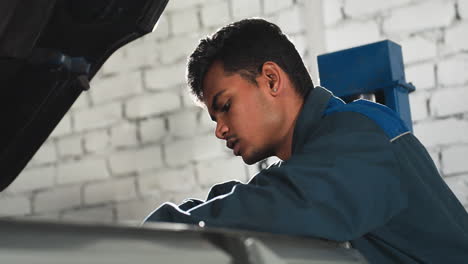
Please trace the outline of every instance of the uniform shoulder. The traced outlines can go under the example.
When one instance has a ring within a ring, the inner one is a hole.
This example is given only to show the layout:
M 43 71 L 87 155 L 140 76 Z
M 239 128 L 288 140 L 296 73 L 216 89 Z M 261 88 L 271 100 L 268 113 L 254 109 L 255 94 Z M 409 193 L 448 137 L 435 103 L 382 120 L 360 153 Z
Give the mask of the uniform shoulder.
M 404 123 L 394 111 L 384 105 L 364 100 L 357 100 L 347 104 L 336 104 L 327 108 L 324 114 L 325 118 L 334 123 L 342 125 L 351 130 L 379 130 L 382 132 L 391 140 L 409 132 L 409 130 Z

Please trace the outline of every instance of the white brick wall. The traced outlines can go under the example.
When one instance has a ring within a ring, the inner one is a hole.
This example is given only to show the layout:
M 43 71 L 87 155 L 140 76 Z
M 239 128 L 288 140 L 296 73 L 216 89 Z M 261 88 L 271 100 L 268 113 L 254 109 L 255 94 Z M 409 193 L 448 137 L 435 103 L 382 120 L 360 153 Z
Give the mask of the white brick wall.
M 90 90 L 91 97 L 94 104 L 99 104 L 105 102 L 114 101 L 118 99 L 123 98 L 137 94 L 142 91 L 141 72 L 132 72 L 124 75 L 116 75 L 106 78 L 93 80 L 91 85 L 92 87 Z
M 56 171 L 54 167 L 49 165 L 50 166 L 28 168 L 22 171 L 15 181 L 8 187 L 8 191 L 16 192 L 20 192 L 29 191 L 47 188 L 54 185 L 56 175 Z
M 115 123 L 122 118 L 122 105 L 117 102 L 111 103 L 94 107 L 84 110 L 78 111 L 74 113 L 75 126 L 76 130 L 80 132 L 86 130 L 106 127 Z
M 43 144 L 33 157 L 29 164 L 29 165 L 46 164 L 55 162 L 57 159 L 57 153 L 56 146 L 54 142 L 50 141 L 50 142 Z
M 196 132 L 197 124 L 197 112 L 191 111 L 185 111 L 172 114 L 169 117 L 169 130 L 172 135 L 179 137 L 187 137 L 194 136 Z
M 403 32 L 408 33 L 419 32 L 428 29 L 438 28 L 447 26 L 455 19 L 455 7 L 453 2 L 440 0 L 441 1 L 422 1 L 417 4 L 403 8 L 396 9 L 391 13 L 390 18 L 384 22 L 384 28 L 386 32 L 395 33 L 401 33 Z M 393 2 L 391 1 L 380 1 L 379 4 L 386 2 Z
M 468 0 L 458 0 L 458 8 L 460 16 L 464 19 L 468 19 Z
M 433 88 L 435 88 L 435 65 L 431 62 L 427 63 L 420 64 L 414 65 L 409 66 L 411 67 L 406 67 L 405 71 L 406 79 L 411 82 L 417 87 L 418 91 Z
M 351 17 L 359 17 L 365 15 L 373 15 L 380 12 L 385 11 L 391 8 L 401 6 L 411 2 L 411 0 L 398 0 L 386 1 L 364 0 L 346 0 L 344 7 L 345 13 Z
M 62 216 L 63 220 L 74 222 L 81 222 L 104 223 L 110 223 L 115 221 L 114 210 L 111 206 L 102 206 L 98 207 L 90 208 L 85 208 L 78 211 L 73 210 L 69 211 L 65 211 Z
M 196 170 L 197 170 L 198 180 L 202 187 L 209 187 L 217 183 L 232 180 L 237 180 L 241 181 L 246 182 L 247 178 L 245 169 L 244 164 L 241 158 L 235 157 L 237 158 L 222 159 L 218 159 L 215 161 L 209 161 L 201 162 L 197 165 Z
M 440 84 L 444 86 L 450 86 L 468 83 L 468 54 L 465 54 L 449 58 L 440 62 L 438 65 L 438 79 Z
M 57 125 L 56 127 L 51 134 L 50 137 L 58 137 L 71 133 L 72 129 L 71 124 L 71 116 L 69 115 L 65 115 L 62 119 Z
M 175 35 L 197 31 L 198 28 L 200 23 L 198 19 L 198 10 L 193 8 L 189 8 L 191 9 L 185 9 L 178 12 L 172 14 L 172 31 Z
M 438 120 L 432 121 L 428 121 L 421 123 L 417 123 L 414 127 L 414 131 L 416 136 L 421 140 L 424 145 L 428 147 L 432 147 L 438 145 L 443 145 L 464 143 L 468 143 L 468 133 L 466 133 L 468 130 L 468 121 L 464 120 L 460 120 L 455 118 L 448 119 Z
M 208 5 L 204 6 L 201 10 L 201 20 L 203 25 L 209 27 L 222 26 L 228 23 L 229 21 L 229 3 L 226 1 L 216 1 L 218 2 L 211 3 Z
M 468 113 L 468 104 L 464 100 L 460 100 L 460 98 L 468 98 L 468 86 L 465 87 L 453 89 L 448 88 L 435 91 L 432 95 L 431 102 L 430 106 L 432 115 L 439 117 L 443 117 L 460 113 Z
M 429 114 L 427 105 L 429 100 L 429 95 L 428 93 L 417 91 L 419 92 L 412 93 L 409 98 L 410 100 L 410 105 L 411 109 L 410 109 L 413 121 L 418 121 L 423 120 L 427 118 Z
M 78 156 L 83 153 L 82 141 L 82 137 L 80 136 L 70 136 L 68 137 L 64 137 L 57 140 L 57 144 L 59 156 L 61 157 Z
M 402 47 L 402 51 L 405 63 L 410 63 L 422 61 L 427 61 L 428 59 L 432 59 L 436 57 L 437 53 L 437 43 L 435 42 L 420 36 L 413 36 L 415 37 L 406 38 L 399 42 Z
M 125 106 L 126 112 L 126 116 L 130 118 L 143 118 L 148 116 L 161 114 L 175 110 L 180 107 L 180 98 L 174 93 L 170 93 L 160 93 L 142 96 L 131 99 L 126 102 Z
M 447 184 L 448 185 L 465 208 L 468 206 L 468 195 L 466 191 L 468 187 L 468 174 L 456 176 L 447 177 L 445 180 Z
M 223 150 L 225 147 L 222 142 L 222 141 L 216 138 L 212 135 L 207 136 L 198 136 L 197 138 L 180 140 L 175 142 L 169 143 L 165 146 L 165 153 L 166 161 L 169 166 L 177 166 L 186 164 L 191 161 L 198 161 L 205 160 L 218 157 L 223 155 Z
M 140 123 L 140 135 L 142 142 L 146 143 L 149 142 L 153 142 L 158 141 L 165 137 L 166 133 L 167 133 L 164 119 L 160 118 L 156 118 L 152 119 L 144 120 Z
M 445 150 L 442 153 L 442 159 L 444 166 L 443 170 L 445 174 L 462 173 L 468 173 L 468 164 L 467 160 L 468 154 L 468 145 L 461 145 L 459 146 L 455 146 Z
M 0 198 L 0 216 L 17 216 L 26 215 L 31 213 L 31 203 L 29 198 L 25 196 L 17 196 L 13 197 L 10 197 Z
M 207 2 L 207 0 L 193 0 L 189 1 L 179 0 L 175 0 L 173 1 L 169 1 L 164 12 L 171 13 L 174 11 L 179 11 L 188 8 L 192 8 L 205 2 Z
M 192 189 L 196 186 L 195 183 L 195 177 L 193 169 L 190 165 L 185 167 L 165 170 L 159 170 L 146 175 L 144 175 L 138 178 L 139 188 L 142 194 L 152 194 L 161 190 L 166 191 L 187 191 Z
M 468 40 L 466 37 L 466 32 L 468 32 L 468 22 L 462 22 L 449 29 L 446 31 L 445 40 L 445 51 L 447 52 L 468 51 Z
M 122 201 L 129 200 L 136 197 L 136 185 L 134 177 L 129 177 L 131 178 L 126 178 L 108 181 L 106 182 L 90 183 L 84 187 L 84 202 L 86 205 L 90 205 L 113 201 Z
M 162 152 L 160 146 L 153 146 L 137 149 L 131 149 L 114 153 L 109 158 L 109 162 L 111 170 L 113 174 L 125 174 L 133 172 L 144 171 L 150 169 L 158 168 L 162 167 Z
M 263 2 L 264 8 L 264 13 L 268 15 L 269 14 L 275 13 L 281 11 L 283 11 L 289 7 L 293 5 L 293 0 L 269 0 Z
M 295 6 L 290 8 L 289 8 L 278 13 L 278 17 L 276 21 L 277 25 L 281 27 L 282 31 L 287 34 L 291 34 L 292 35 L 297 34 L 305 30 L 305 27 L 303 18 L 301 15 L 301 8 L 303 7 Z
M 159 194 L 151 197 L 147 197 L 143 199 L 134 200 L 130 201 L 117 203 L 116 207 L 117 221 L 123 223 L 128 224 L 132 224 L 138 226 L 144 219 L 147 216 L 156 208 L 161 204 L 167 201 L 167 198 L 162 198 Z
M 468 129 L 468 115 L 465 100 L 468 87 L 467 46 L 468 0 L 429 0 L 425 1 L 401 0 L 322 0 L 323 10 L 310 10 L 307 1 L 279 0 L 171 0 L 154 32 L 120 49 L 111 56 L 94 80 L 90 92 L 83 93 L 17 181 L 0 198 L 0 216 L 27 215 L 32 218 L 47 218 L 79 221 L 122 222 L 129 220 L 141 220 L 153 209 L 168 200 L 179 202 L 188 197 L 204 198 L 211 183 L 233 179 L 246 180 L 258 171 L 257 166 L 246 166 L 225 149 L 224 143 L 213 136 L 215 125 L 204 111 L 194 107 L 185 85 L 185 66 L 187 57 L 198 44 L 199 39 L 234 19 L 256 16 L 263 16 L 280 25 L 295 43 L 302 54 L 307 54 L 308 67 L 313 69 L 315 49 L 311 44 L 323 41 L 319 34 L 310 30 L 321 26 L 313 25 L 310 16 L 323 16 L 326 51 L 332 51 L 389 38 L 402 45 L 407 79 L 416 85 L 418 91 L 410 96 L 416 134 L 429 148 L 429 152 L 451 188 L 464 205 L 468 207 L 468 174 L 465 163 Z M 459 19 L 455 15 L 457 2 Z
M 162 16 L 161 16 L 151 34 L 145 36 L 145 38 L 149 39 L 153 39 L 160 40 L 165 39 L 169 36 L 170 30 L 168 18 L 165 12 Z
M 46 191 L 37 193 L 34 198 L 34 213 L 40 213 L 52 211 L 57 211 L 71 208 L 79 206 L 81 203 L 81 186 L 70 186 L 68 187 L 60 187 L 56 188 Z
M 105 150 L 109 147 L 110 143 L 109 134 L 107 130 L 99 130 L 97 131 L 93 131 L 85 134 L 83 138 L 83 144 L 85 152 L 91 153 L 100 152 L 101 152 Z
M 175 62 L 186 61 L 188 55 L 194 50 L 198 43 L 199 37 L 192 33 L 188 33 L 190 34 L 186 34 L 170 38 L 161 42 L 157 45 L 156 49 L 160 55 L 160 59 L 161 63 L 166 64 L 174 63 Z
M 331 28 L 325 32 L 326 36 L 326 41 L 327 47 L 329 51 L 334 51 L 354 46 L 367 44 L 373 42 L 380 40 L 379 29 L 378 24 L 374 21 L 367 21 L 363 22 L 359 21 L 350 21 Z
M 257 16 L 259 15 L 261 11 L 261 7 L 260 0 L 234 0 L 236 1 L 231 1 L 232 9 L 232 13 L 235 20 L 248 17 Z
M 323 13 L 323 17 L 324 23 L 326 26 L 330 26 L 335 24 L 341 20 L 343 19 L 343 12 L 342 12 L 344 0 L 328 0 L 322 2 Z
M 110 135 L 110 141 L 112 145 L 113 146 L 117 148 L 120 147 L 126 147 L 135 146 L 138 144 L 138 140 L 137 136 L 138 132 L 137 129 L 137 125 L 134 123 L 125 122 L 117 125 L 111 128 Z
M 95 180 L 98 179 L 104 179 L 109 177 L 109 173 L 107 169 L 106 161 L 101 158 L 94 158 L 96 159 L 76 160 L 68 162 L 60 163 L 57 168 L 57 183 L 61 184 L 76 183 Z
M 146 71 L 145 74 L 145 80 L 146 88 L 150 90 L 161 90 L 174 87 L 178 85 L 185 84 L 185 73 L 186 67 L 185 63 L 183 64 L 177 64 L 169 66 L 162 66 L 158 68 Z

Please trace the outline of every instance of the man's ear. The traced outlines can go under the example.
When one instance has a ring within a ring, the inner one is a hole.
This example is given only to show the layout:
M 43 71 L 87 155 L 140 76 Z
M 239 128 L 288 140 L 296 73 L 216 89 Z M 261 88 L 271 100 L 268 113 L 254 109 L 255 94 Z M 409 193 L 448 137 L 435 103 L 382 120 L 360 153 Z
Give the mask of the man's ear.
M 275 96 L 282 91 L 281 86 L 282 82 L 281 71 L 280 67 L 275 63 L 270 61 L 268 61 L 263 64 L 262 69 L 262 76 L 265 78 L 266 82 L 268 88 L 270 93 Z

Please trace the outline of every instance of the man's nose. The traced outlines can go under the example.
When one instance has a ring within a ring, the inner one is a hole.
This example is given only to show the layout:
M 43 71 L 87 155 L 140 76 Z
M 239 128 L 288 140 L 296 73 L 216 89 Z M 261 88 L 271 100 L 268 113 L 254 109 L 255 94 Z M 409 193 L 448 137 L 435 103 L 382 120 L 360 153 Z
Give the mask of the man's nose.
M 228 131 L 228 127 L 222 122 L 218 122 L 216 126 L 215 134 L 217 138 L 221 139 L 225 139 L 226 134 Z

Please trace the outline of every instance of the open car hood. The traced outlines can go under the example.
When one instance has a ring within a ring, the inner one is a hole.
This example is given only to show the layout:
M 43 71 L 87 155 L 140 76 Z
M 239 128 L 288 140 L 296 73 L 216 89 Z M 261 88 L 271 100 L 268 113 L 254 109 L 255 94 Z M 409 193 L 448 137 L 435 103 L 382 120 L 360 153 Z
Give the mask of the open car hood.
M 1 98 L 0 109 L 2 124 L 0 135 L 0 191 L 4 190 L 17 176 L 36 152 L 82 92 L 89 88 L 89 82 L 112 53 L 125 44 L 152 31 L 166 5 L 168 0 L 46 0 L 1 0 L 0 5 L 0 86 Z

